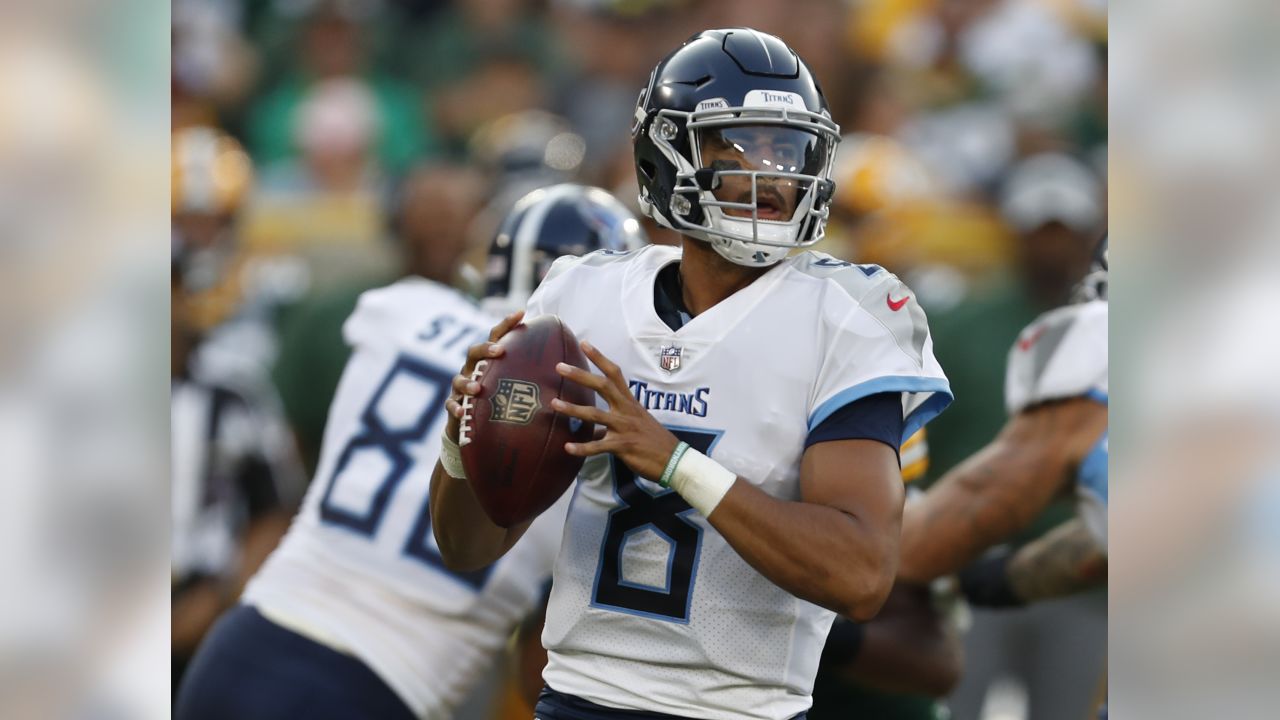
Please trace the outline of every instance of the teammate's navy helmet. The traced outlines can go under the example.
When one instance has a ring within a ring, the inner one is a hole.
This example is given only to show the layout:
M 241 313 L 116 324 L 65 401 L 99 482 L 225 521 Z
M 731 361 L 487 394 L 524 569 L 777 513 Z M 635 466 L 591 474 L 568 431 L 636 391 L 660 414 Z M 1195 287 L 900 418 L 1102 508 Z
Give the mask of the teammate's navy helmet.
M 1089 271 L 1076 287 L 1073 293 L 1072 300 L 1076 302 L 1086 302 L 1099 299 L 1108 300 L 1108 280 L 1109 268 L 1108 245 L 1108 236 L 1105 232 L 1095 249 L 1093 258 Z
M 638 99 L 632 132 L 642 211 L 663 225 L 711 244 L 726 259 L 747 266 L 764 267 L 780 261 L 792 248 L 810 245 L 822 239 L 834 186 L 831 176 L 834 153 L 840 137 L 818 83 L 800 57 L 777 37 L 746 28 L 708 30 L 694 36 L 658 64 Z
M 617 251 L 634 250 L 648 243 L 648 239 L 639 222 L 630 211 L 609 193 L 599 188 L 567 183 L 534 190 L 518 200 L 503 221 L 490 247 L 487 263 L 485 296 L 480 305 L 493 314 L 506 314 L 522 308 L 557 258 L 564 255 L 581 255 L 601 249 Z

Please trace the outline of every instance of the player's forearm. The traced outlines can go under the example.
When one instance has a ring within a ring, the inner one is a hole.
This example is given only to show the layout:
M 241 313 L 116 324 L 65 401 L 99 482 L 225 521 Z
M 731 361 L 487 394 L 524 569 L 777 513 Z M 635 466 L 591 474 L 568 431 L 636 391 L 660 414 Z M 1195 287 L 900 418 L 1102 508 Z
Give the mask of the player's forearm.
M 1037 456 L 1036 450 L 997 440 L 950 471 L 917 501 L 910 503 L 904 512 L 899 577 L 907 581 L 923 584 L 939 577 L 957 572 L 975 559 L 984 550 L 1003 541 L 1028 526 L 1049 503 L 1062 485 L 1064 461 L 1059 459 Z
M 1014 415 L 991 443 L 946 474 L 917 502 L 911 503 L 904 515 L 900 577 L 920 584 L 956 572 L 974 560 L 984 550 L 1005 540 L 1028 526 L 1065 486 L 1081 460 L 1107 428 L 1106 407 L 1088 399 L 1076 398 L 1045 403 Z
M 430 507 L 433 531 L 443 560 L 450 569 L 456 571 L 471 571 L 490 565 L 502 556 L 517 540 L 527 524 L 508 529 L 494 524 L 485 513 L 467 480 L 454 478 L 446 474 L 438 462 L 432 478 L 430 494 Z
M 779 500 L 739 478 L 709 518 L 710 522 L 752 567 L 776 584 L 796 596 L 857 620 L 867 620 L 876 614 L 888 595 L 895 575 L 897 551 L 897 527 L 890 533 L 882 532 L 855 516 L 832 507 L 808 503 Z
M 1082 519 L 1076 518 L 1059 526 L 1042 537 L 1022 548 L 1009 561 L 1007 573 L 1010 587 L 1018 598 L 1028 602 L 1065 596 L 1105 584 L 1107 571 L 1107 560 L 1105 552 L 1089 531 Z

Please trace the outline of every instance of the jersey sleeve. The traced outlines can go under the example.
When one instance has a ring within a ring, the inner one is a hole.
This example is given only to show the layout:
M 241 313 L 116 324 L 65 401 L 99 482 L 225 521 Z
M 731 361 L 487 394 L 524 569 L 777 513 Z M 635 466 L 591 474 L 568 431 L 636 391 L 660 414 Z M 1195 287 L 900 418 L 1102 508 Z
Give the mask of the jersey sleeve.
M 406 305 L 416 304 L 420 306 L 437 300 L 429 294 L 403 280 L 388 286 L 367 290 L 359 295 L 354 309 L 342 324 L 342 332 L 345 343 L 352 348 L 375 342 L 378 337 L 394 333 L 399 323 L 399 316 Z
M 532 294 L 527 303 L 525 311 L 525 320 L 530 320 L 539 316 L 549 314 L 558 314 L 559 298 L 566 284 L 565 277 L 571 270 L 588 256 L 581 257 L 566 255 L 556 259 L 539 285 Z
M 1006 407 L 1011 415 L 1043 402 L 1074 397 L 1089 397 L 1106 404 L 1108 396 L 1108 306 L 1104 300 L 1059 308 L 1043 315 L 1024 329 L 1009 352 L 1005 385 Z
M 1103 550 L 1107 548 L 1108 469 L 1109 445 L 1108 434 L 1104 433 L 1081 463 L 1077 477 L 1078 510 L 1088 529 Z
M 867 439 L 879 441 L 892 447 L 897 454 L 900 450 L 903 422 L 899 396 L 895 393 L 876 393 L 842 406 L 810 431 L 805 441 L 806 448 L 820 442 L 853 439 Z
M 637 251 L 623 251 L 600 249 L 581 256 L 564 255 L 556 259 L 526 305 L 526 319 L 531 319 L 544 314 L 559 314 L 560 297 L 572 287 L 575 271 L 583 267 L 606 265 L 634 255 Z
M 359 296 L 355 308 L 343 323 L 342 328 L 343 339 L 348 346 L 355 347 L 364 339 L 370 335 L 372 328 L 378 324 L 378 318 L 384 314 L 382 310 L 385 303 L 381 302 L 381 289 L 375 289 L 364 292 Z
M 811 405 L 808 427 L 810 432 L 843 406 L 875 393 L 901 393 L 903 415 L 902 444 L 949 405 L 953 397 L 946 377 L 933 354 L 933 345 L 925 315 L 911 290 L 893 274 L 873 266 L 850 265 L 827 278 L 835 285 L 833 298 L 821 304 L 826 345 Z

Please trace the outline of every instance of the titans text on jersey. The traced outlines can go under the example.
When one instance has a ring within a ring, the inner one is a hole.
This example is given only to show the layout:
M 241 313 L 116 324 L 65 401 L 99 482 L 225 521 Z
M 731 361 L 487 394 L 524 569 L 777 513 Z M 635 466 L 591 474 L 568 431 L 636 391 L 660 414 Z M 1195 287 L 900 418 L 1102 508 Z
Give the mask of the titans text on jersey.
M 651 387 L 650 383 L 640 380 L 630 380 L 627 385 L 638 401 L 648 410 L 663 410 L 703 417 L 707 415 L 711 387 L 701 387 L 690 393 L 671 392 Z

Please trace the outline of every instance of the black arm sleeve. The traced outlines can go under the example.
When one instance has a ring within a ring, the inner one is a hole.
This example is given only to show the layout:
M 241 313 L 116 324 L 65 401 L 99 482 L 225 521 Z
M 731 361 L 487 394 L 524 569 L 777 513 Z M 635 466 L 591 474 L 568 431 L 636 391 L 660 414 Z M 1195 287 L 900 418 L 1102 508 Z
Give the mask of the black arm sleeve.
M 806 448 L 820 442 L 849 439 L 869 439 L 883 442 L 899 452 L 904 427 L 901 394 L 893 391 L 866 396 L 841 407 L 824 420 L 808 434 L 805 444 Z

